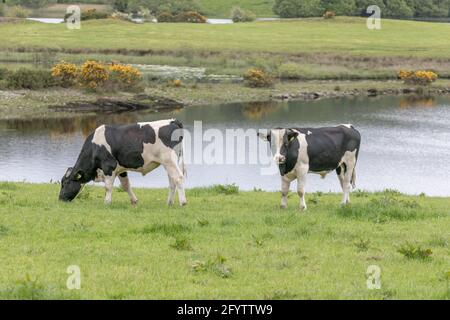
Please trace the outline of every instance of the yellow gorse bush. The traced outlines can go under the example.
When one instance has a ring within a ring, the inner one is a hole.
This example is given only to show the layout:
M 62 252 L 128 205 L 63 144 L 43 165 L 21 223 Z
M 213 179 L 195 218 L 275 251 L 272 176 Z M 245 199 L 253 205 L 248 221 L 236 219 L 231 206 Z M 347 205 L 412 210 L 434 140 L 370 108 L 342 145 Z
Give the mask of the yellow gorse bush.
M 116 63 L 106 64 L 92 60 L 87 60 L 79 67 L 73 64 L 62 61 L 52 67 L 52 76 L 57 79 L 62 86 L 69 86 L 77 84 L 83 87 L 95 90 L 99 88 L 120 89 L 130 89 L 137 85 L 142 78 L 142 74 L 138 69 L 131 66 Z
M 402 80 L 406 83 L 409 84 L 428 85 L 434 82 L 438 79 L 438 75 L 434 72 L 432 71 L 422 70 L 416 71 L 404 70 L 400 70 L 398 73 L 398 78 Z
M 117 64 L 111 64 L 109 67 L 111 78 L 119 82 L 128 86 L 132 86 L 134 85 L 141 80 L 142 76 L 141 72 L 137 69 L 129 65 Z
M 67 63 L 63 61 L 62 61 L 57 64 L 51 69 L 53 77 L 58 79 L 62 86 L 70 86 L 76 83 L 79 74 L 79 70 L 77 66 L 75 64 Z
M 94 89 L 106 83 L 109 79 L 109 73 L 107 67 L 103 64 L 99 62 L 91 60 L 87 60 L 81 67 L 79 80 L 81 85 L 89 88 Z
M 269 87 L 273 85 L 273 80 L 271 76 L 269 74 L 262 70 L 254 68 L 250 68 L 243 76 L 245 81 L 248 86 L 253 87 Z

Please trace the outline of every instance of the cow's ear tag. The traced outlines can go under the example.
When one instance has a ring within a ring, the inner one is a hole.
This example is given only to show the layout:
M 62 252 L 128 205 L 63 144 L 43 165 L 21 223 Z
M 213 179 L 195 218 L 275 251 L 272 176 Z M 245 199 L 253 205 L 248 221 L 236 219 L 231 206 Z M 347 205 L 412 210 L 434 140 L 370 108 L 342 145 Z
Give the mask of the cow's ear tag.
M 77 173 L 75 177 L 76 180 L 80 180 L 81 178 L 82 177 L 80 173 Z
M 292 142 L 295 138 L 296 137 L 292 136 L 289 141 L 290 142 Z

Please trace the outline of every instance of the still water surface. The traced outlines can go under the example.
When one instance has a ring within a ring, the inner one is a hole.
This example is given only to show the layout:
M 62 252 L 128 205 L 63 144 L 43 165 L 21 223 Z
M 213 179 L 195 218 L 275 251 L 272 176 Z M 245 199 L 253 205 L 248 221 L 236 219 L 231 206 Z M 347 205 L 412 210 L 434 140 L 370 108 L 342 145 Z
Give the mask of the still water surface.
M 450 196 L 450 99 L 441 97 L 430 99 L 417 99 L 393 97 L 372 98 L 327 100 L 310 102 L 260 103 L 191 107 L 179 111 L 155 114 L 147 113 L 126 113 L 115 115 L 79 116 L 72 119 L 41 120 L 37 119 L 0 121 L 0 181 L 48 182 L 60 179 L 67 167 L 74 164 L 86 136 L 98 125 L 104 123 L 126 123 L 175 117 L 182 121 L 187 129 L 192 131 L 194 121 L 203 121 L 203 129 L 214 128 L 223 131 L 228 128 L 268 128 L 282 126 L 325 126 L 352 122 L 362 134 L 362 142 L 357 171 L 358 175 L 357 188 L 373 191 L 390 188 L 411 194 L 425 193 L 429 195 Z M 188 170 L 187 187 L 235 183 L 242 189 L 278 190 L 280 184 L 278 175 L 261 175 L 261 165 L 256 164 L 232 165 L 202 165 L 190 164 Z M 132 184 L 136 186 L 153 187 L 167 187 L 167 178 L 163 169 L 159 168 L 144 177 L 135 173 L 130 174 Z M 340 191 L 335 174 L 331 174 L 323 180 L 317 175 L 308 175 L 307 191 Z

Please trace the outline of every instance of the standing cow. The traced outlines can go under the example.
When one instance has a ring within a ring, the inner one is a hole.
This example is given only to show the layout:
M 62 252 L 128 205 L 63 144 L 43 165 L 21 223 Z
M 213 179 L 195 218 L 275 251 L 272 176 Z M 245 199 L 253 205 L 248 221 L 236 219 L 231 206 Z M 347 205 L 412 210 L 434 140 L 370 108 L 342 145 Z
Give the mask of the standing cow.
M 65 201 L 72 201 L 81 190 L 82 185 L 94 180 L 98 182 L 104 182 L 106 190 L 105 203 L 109 204 L 112 200 L 112 192 L 115 178 L 118 176 L 123 188 L 129 195 L 132 205 L 136 205 L 138 200 L 130 187 L 127 171 L 136 171 L 145 175 L 162 164 L 168 174 L 169 180 L 169 191 L 168 204 L 172 206 L 175 192 L 178 188 L 179 201 L 182 206 L 187 203 L 183 186 L 185 171 L 182 143 L 183 138 L 182 129 L 182 123 L 174 119 L 158 121 L 116 126 L 103 125 L 97 128 L 86 140 L 74 167 L 68 169 L 61 181 L 61 188 L 59 199 Z
M 352 185 L 355 188 L 356 176 L 355 168 L 360 147 L 361 135 L 352 125 L 341 125 L 335 127 L 313 128 L 290 128 L 286 129 L 278 128 L 270 130 L 267 135 L 258 132 L 259 137 L 270 143 L 275 162 L 279 167 L 281 175 L 282 187 L 281 186 L 282 193 L 281 208 L 287 208 L 287 196 L 289 191 L 290 183 L 297 178 L 297 187 L 300 198 L 300 209 L 306 210 L 305 195 L 305 190 L 306 176 L 309 172 L 320 174 L 323 178 L 331 171 L 336 170 L 343 192 L 342 204 L 346 204 L 350 202 L 349 194 Z

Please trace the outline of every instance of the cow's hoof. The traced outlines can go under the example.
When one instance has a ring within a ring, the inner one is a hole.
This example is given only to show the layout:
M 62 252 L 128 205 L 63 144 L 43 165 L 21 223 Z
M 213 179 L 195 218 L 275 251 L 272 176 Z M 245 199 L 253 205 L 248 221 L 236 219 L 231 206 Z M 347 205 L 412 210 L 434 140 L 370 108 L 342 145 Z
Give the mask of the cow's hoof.
M 280 205 L 280 209 L 287 209 L 287 205 Z
M 186 202 L 182 202 L 181 201 L 180 206 L 186 206 L 187 205 L 187 201 Z
M 300 206 L 300 210 L 302 211 L 306 211 L 307 209 L 307 207 L 305 206 Z

